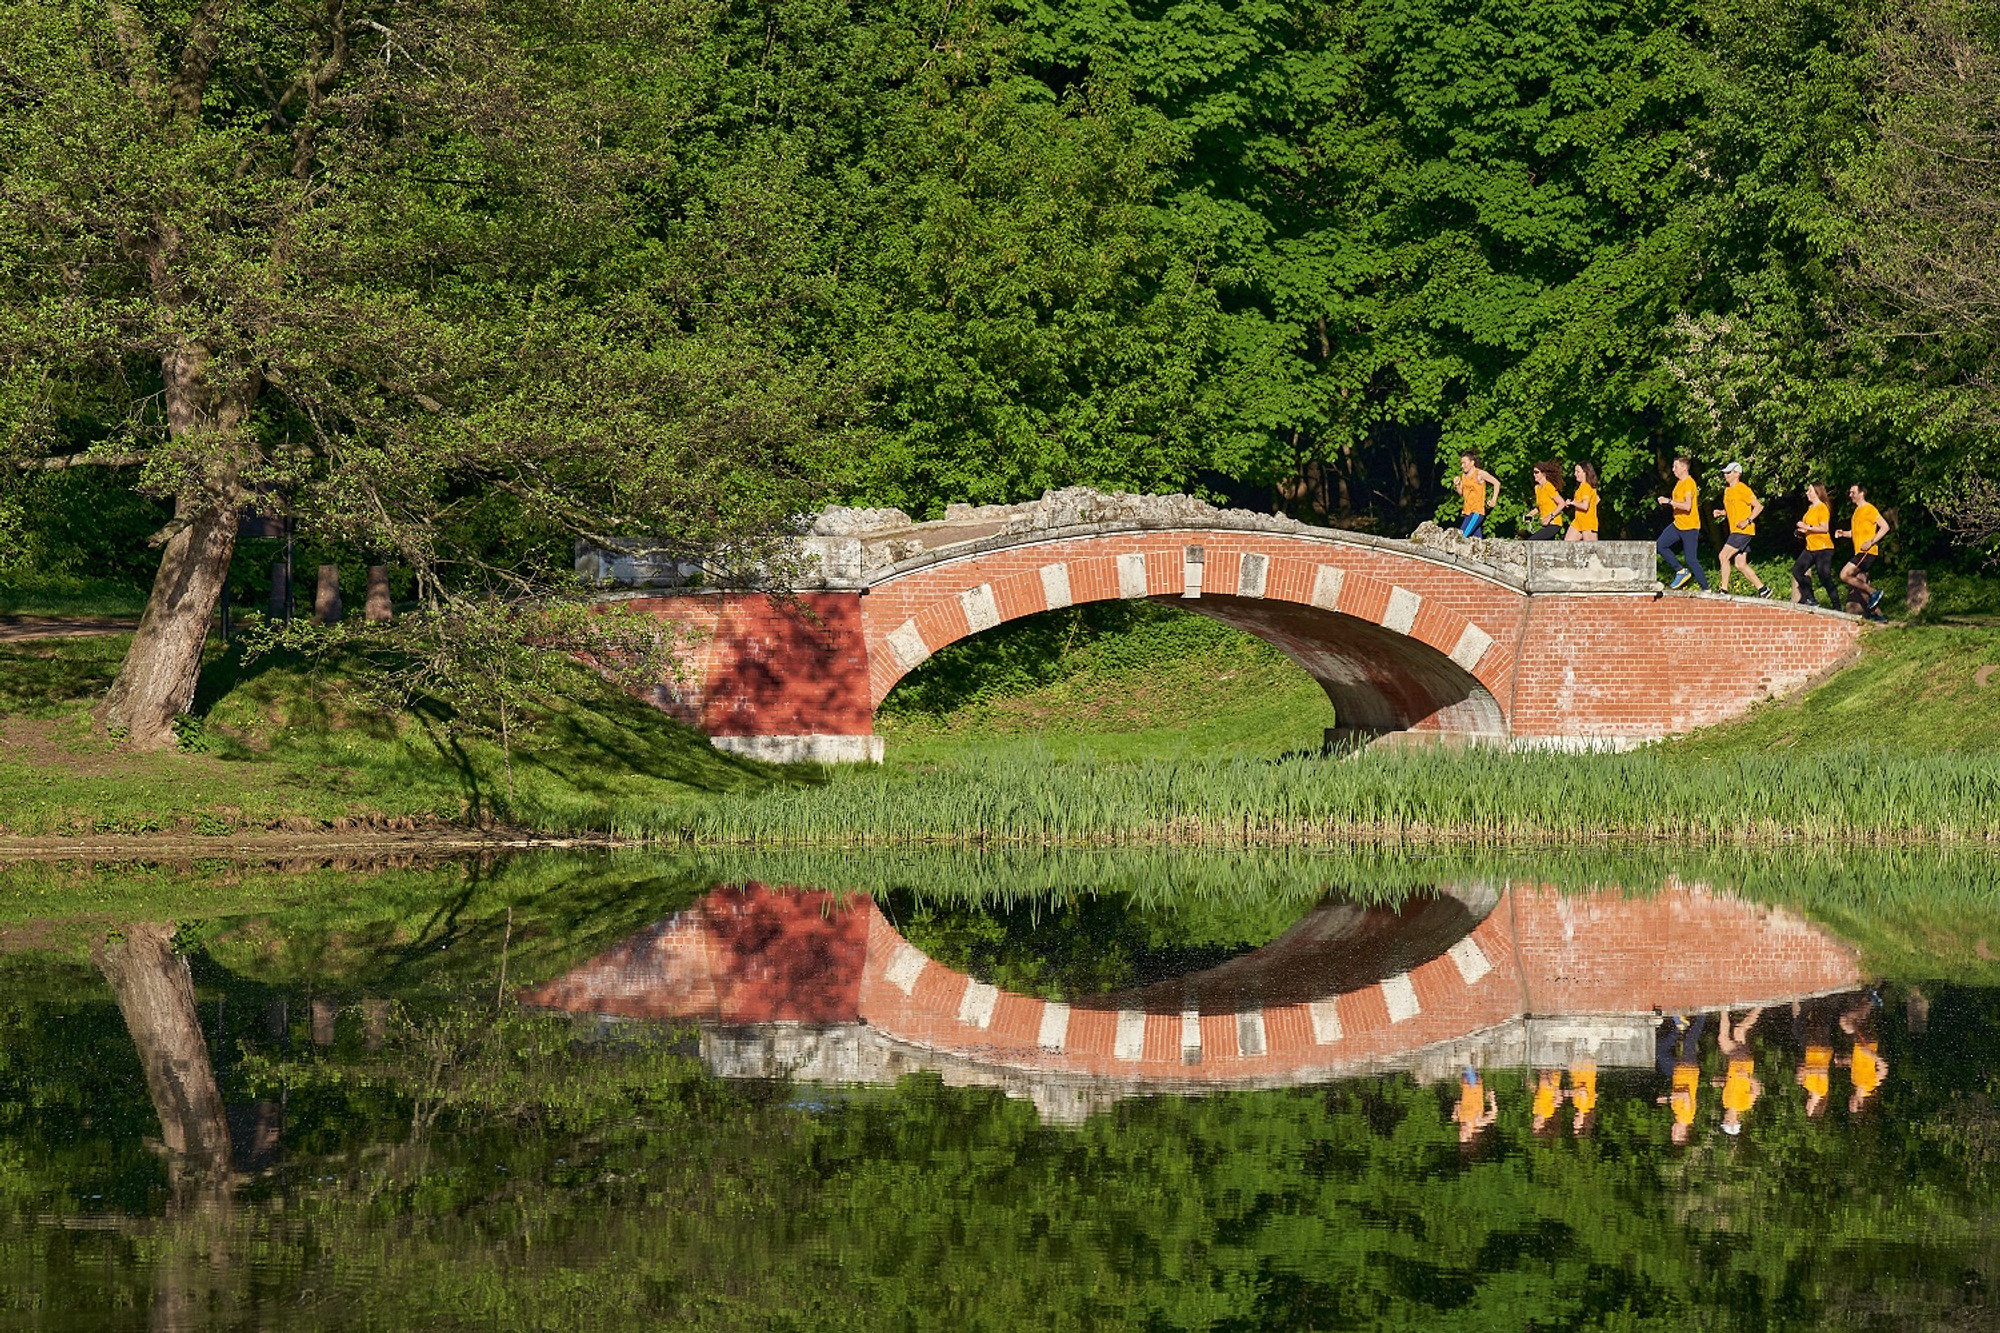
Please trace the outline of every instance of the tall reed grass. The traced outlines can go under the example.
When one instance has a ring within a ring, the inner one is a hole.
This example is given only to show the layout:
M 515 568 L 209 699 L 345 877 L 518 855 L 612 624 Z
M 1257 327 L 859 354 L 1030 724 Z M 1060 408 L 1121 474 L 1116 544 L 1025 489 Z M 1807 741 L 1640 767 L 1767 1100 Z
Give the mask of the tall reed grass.
M 1555 755 L 1491 750 L 1365 753 L 1340 762 L 1316 758 L 1187 757 L 1112 764 L 1084 758 L 1055 762 L 1032 751 L 1005 749 L 935 773 L 869 767 L 833 773 L 824 784 L 610 811 L 609 833 L 717 846 L 887 846 L 932 843 L 1045 847 L 1161 844 L 1205 847 L 1362 841 L 1577 844 L 1638 839 L 1705 845 L 1737 843 L 2000 843 L 2000 763 L 1974 754 L 1897 755 L 1867 749 L 1813 756 L 1744 754 L 1690 764 L 1658 748 L 1624 755 Z M 528 812 L 538 826 L 564 828 L 563 811 Z

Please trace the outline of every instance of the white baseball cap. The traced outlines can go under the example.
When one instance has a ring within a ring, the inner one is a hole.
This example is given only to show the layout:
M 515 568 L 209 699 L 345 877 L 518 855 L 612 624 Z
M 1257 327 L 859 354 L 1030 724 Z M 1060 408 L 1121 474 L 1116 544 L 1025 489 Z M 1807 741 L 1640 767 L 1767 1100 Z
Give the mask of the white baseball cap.
M 1727 473 L 1732 472 L 1741 473 L 1743 468 L 1740 462 L 1731 462 L 1724 466 L 1723 472 Z

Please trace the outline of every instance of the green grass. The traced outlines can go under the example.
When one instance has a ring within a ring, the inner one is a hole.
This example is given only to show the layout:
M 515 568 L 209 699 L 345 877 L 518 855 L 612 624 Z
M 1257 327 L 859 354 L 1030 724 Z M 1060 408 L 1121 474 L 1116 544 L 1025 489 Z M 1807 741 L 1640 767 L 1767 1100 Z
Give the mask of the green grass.
M 1741 720 L 1630 755 L 1369 752 L 1334 761 L 1316 753 L 1331 712 L 1316 684 L 1265 645 L 1202 619 L 1149 606 L 1120 606 L 1034 622 L 940 654 L 883 708 L 889 763 L 855 770 L 782 769 L 725 756 L 695 733 L 578 669 L 539 723 L 517 737 L 510 758 L 490 737 L 455 731 L 435 712 L 382 717 L 344 669 L 269 659 L 249 669 L 216 654 L 180 753 L 132 756 L 92 729 L 87 710 L 115 671 L 123 637 L 0 644 L 0 830 L 13 836 L 170 833 L 221 838 L 251 830 L 490 825 L 724 846 L 1241 844 L 1362 840 L 1602 844 L 1623 837 L 1707 845 L 1811 839 L 1840 843 L 1939 840 L 1983 845 L 2000 826 L 2000 679 L 1978 687 L 1978 667 L 2000 664 L 2000 630 L 1961 625 L 1888 629 L 1869 636 L 1860 663 L 1800 698 L 1764 706 Z
M 181 751 L 132 755 L 93 727 L 88 710 L 110 679 L 127 639 L 113 637 L 0 644 L 0 711 L 8 715 L 0 737 L 0 831 L 13 836 L 176 833 L 218 837 L 259 829 L 406 827 L 444 823 L 574 829 L 605 828 L 674 799 L 812 779 L 813 773 L 790 772 L 719 753 L 699 734 L 577 668 L 565 693 L 507 752 L 488 736 L 454 732 L 444 717 L 418 713 L 386 718 L 365 699 L 355 679 L 337 667 L 314 669 L 299 662 L 267 659 L 246 671 L 233 658 L 212 652 L 196 720 L 184 729 Z
M 1319 685 L 1270 644 L 1202 616 L 1141 602 L 1109 602 L 1036 617 L 948 646 L 911 673 L 885 701 L 876 720 L 892 765 L 922 767 L 959 762 L 967 742 L 981 742 L 980 761 L 1027 744 L 1039 758 L 1072 758 L 1087 752 L 1101 759 L 1138 759 L 1165 754 L 1239 754 L 1269 756 L 1319 749 L 1335 715 Z
M 18 571 L 0 578 L 0 615 L 39 617 L 137 617 L 142 612 L 148 591 L 129 580 Z

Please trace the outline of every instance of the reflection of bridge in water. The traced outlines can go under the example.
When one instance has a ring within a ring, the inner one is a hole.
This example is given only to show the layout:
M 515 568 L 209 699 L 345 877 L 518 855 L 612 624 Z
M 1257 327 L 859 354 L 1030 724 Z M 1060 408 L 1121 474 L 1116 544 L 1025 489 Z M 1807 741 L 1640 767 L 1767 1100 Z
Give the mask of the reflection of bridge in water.
M 1853 951 L 1801 918 L 1678 884 L 1639 898 L 1610 892 L 1575 896 L 1518 884 L 1499 892 L 1477 887 L 1409 900 L 1400 907 L 1323 903 L 1271 944 L 1216 967 L 1118 994 L 1058 1002 L 1002 990 L 935 962 L 901 936 L 869 897 L 764 888 L 724 889 L 521 998 L 530 1005 L 642 1020 L 697 1020 L 703 1056 L 720 1075 L 846 1083 L 891 1081 L 910 1071 L 936 1070 L 948 1084 L 991 1086 L 1033 1101 L 1047 1118 L 1071 1121 L 1123 1096 L 1295 1085 L 1392 1070 L 1443 1078 L 1464 1063 L 1549 1066 L 1587 1058 L 1609 1066 L 1652 1064 L 1655 1013 L 1774 1003 L 1855 988 L 1861 980 Z

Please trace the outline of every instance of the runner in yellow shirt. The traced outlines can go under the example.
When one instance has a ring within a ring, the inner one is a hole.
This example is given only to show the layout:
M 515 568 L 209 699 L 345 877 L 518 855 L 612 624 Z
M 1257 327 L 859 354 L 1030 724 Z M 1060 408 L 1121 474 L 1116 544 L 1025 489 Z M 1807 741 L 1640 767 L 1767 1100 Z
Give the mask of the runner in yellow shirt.
M 1808 1118 L 1817 1118 L 1824 1114 L 1830 1094 L 1830 1075 L 1833 1059 L 1832 1046 L 1817 1044 L 1806 1046 L 1795 1075 L 1796 1081 L 1804 1090 L 1806 1098 L 1805 1110 Z
M 1726 1061 L 1726 1076 L 1712 1082 L 1722 1089 L 1723 1115 L 1721 1125 L 1724 1133 L 1734 1136 L 1742 1132 L 1743 1120 L 1763 1090 L 1763 1084 L 1755 1078 L 1754 1059 L 1748 1044 L 1749 1033 L 1761 1017 L 1762 1008 L 1751 1009 L 1741 1023 L 1732 1028 L 1729 1011 L 1722 1011 L 1718 1043 Z
M 1467 1065 L 1462 1072 L 1459 1096 L 1451 1117 L 1457 1124 L 1459 1142 L 1463 1145 L 1470 1144 L 1479 1132 L 1494 1123 L 1497 1118 L 1497 1102 L 1494 1092 L 1484 1085 L 1480 1073 L 1475 1067 Z
M 1562 1072 L 1555 1069 L 1538 1070 L 1536 1087 L 1531 1103 L 1531 1132 L 1539 1136 L 1551 1132 L 1556 1113 L 1563 1098 L 1561 1086 Z
M 1566 503 L 1572 514 L 1572 519 L 1564 538 L 1568 541 L 1599 541 L 1601 509 L 1598 490 L 1599 480 L 1596 469 L 1590 463 L 1577 463 L 1574 469 L 1576 488 L 1572 496 Z
M 1850 1114 L 1859 1113 L 1878 1090 L 1886 1077 L 1888 1066 L 1880 1051 L 1874 1025 L 1874 1016 L 1878 998 L 1873 991 L 1857 998 L 1856 1003 L 1839 1018 L 1840 1031 L 1853 1038 L 1853 1046 L 1849 1056 L 1839 1062 L 1849 1067 L 1853 1088 L 1848 1104 Z
M 1669 1092 L 1656 1098 L 1657 1104 L 1668 1105 L 1671 1115 L 1670 1138 L 1675 1145 L 1684 1145 L 1689 1141 L 1697 1109 L 1701 1074 L 1699 1063 L 1700 1042 L 1707 1015 L 1697 1014 L 1690 1020 L 1677 1015 L 1663 1021 L 1656 1041 L 1656 1066 L 1668 1080 Z
M 1874 616 L 1884 594 L 1872 585 L 1868 577 L 1877 560 L 1879 545 L 1892 526 L 1876 507 L 1868 502 L 1865 490 L 1859 485 L 1851 485 L 1848 494 L 1855 507 L 1850 529 L 1837 531 L 1833 536 L 1853 539 L 1853 556 L 1840 571 L 1841 581 L 1862 595 L 1864 614 Z
M 1795 531 L 1804 538 L 1804 548 L 1793 566 L 1794 593 L 1792 601 L 1818 605 L 1811 587 L 1811 577 L 1816 571 L 1827 592 L 1830 609 L 1840 610 L 1841 599 L 1832 569 L 1833 538 L 1831 534 L 1830 494 L 1825 484 L 1815 481 L 1807 484 L 1808 509 L 1795 526 Z
M 1552 461 L 1535 464 L 1532 470 L 1534 484 L 1533 492 L 1535 511 L 1540 525 L 1528 539 L 1532 541 L 1555 541 L 1561 536 L 1562 516 L 1568 503 L 1560 493 L 1558 485 L 1561 475 L 1561 464 Z
M 1749 544 L 1756 531 L 1755 520 L 1764 508 L 1763 503 L 1742 480 L 1742 465 L 1736 461 L 1725 465 L 1724 474 L 1726 483 L 1722 507 L 1713 511 L 1713 517 L 1727 520 L 1727 534 L 1720 558 L 1720 590 L 1726 594 L 1732 592 L 1733 570 L 1740 570 L 1752 585 L 1758 598 L 1770 598 L 1773 591 L 1764 584 L 1753 568 L 1748 557 Z
M 1598 1101 L 1597 1084 L 1598 1071 L 1594 1061 L 1582 1060 L 1571 1063 L 1569 1070 L 1569 1087 L 1567 1095 L 1573 1109 L 1573 1132 L 1580 1136 L 1588 1133 L 1594 1124 Z
M 1658 504 L 1670 507 L 1671 521 L 1661 532 L 1656 544 L 1657 554 L 1677 571 L 1670 586 L 1674 589 L 1682 588 L 1691 578 L 1705 592 L 1709 588 L 1698 554 L 1700 519 L 1698 512 L 1698 489 L 1690 474 L 1690 461 L 1685 457 L 1676 457 L 1671 464 L 1676 483 L 1670 496 L 1659 497 Z
M 1497 500 L 1500 488 L 1497 477 L 1482 468 L 1475 453 L 1468 451 L 1460 455 L 1461 472 L 1458 483 L 1463 509 L 1460 531 L 1460 536 L 1475 537 L 1483 535 L 1484 521 L 1492 506 Z

